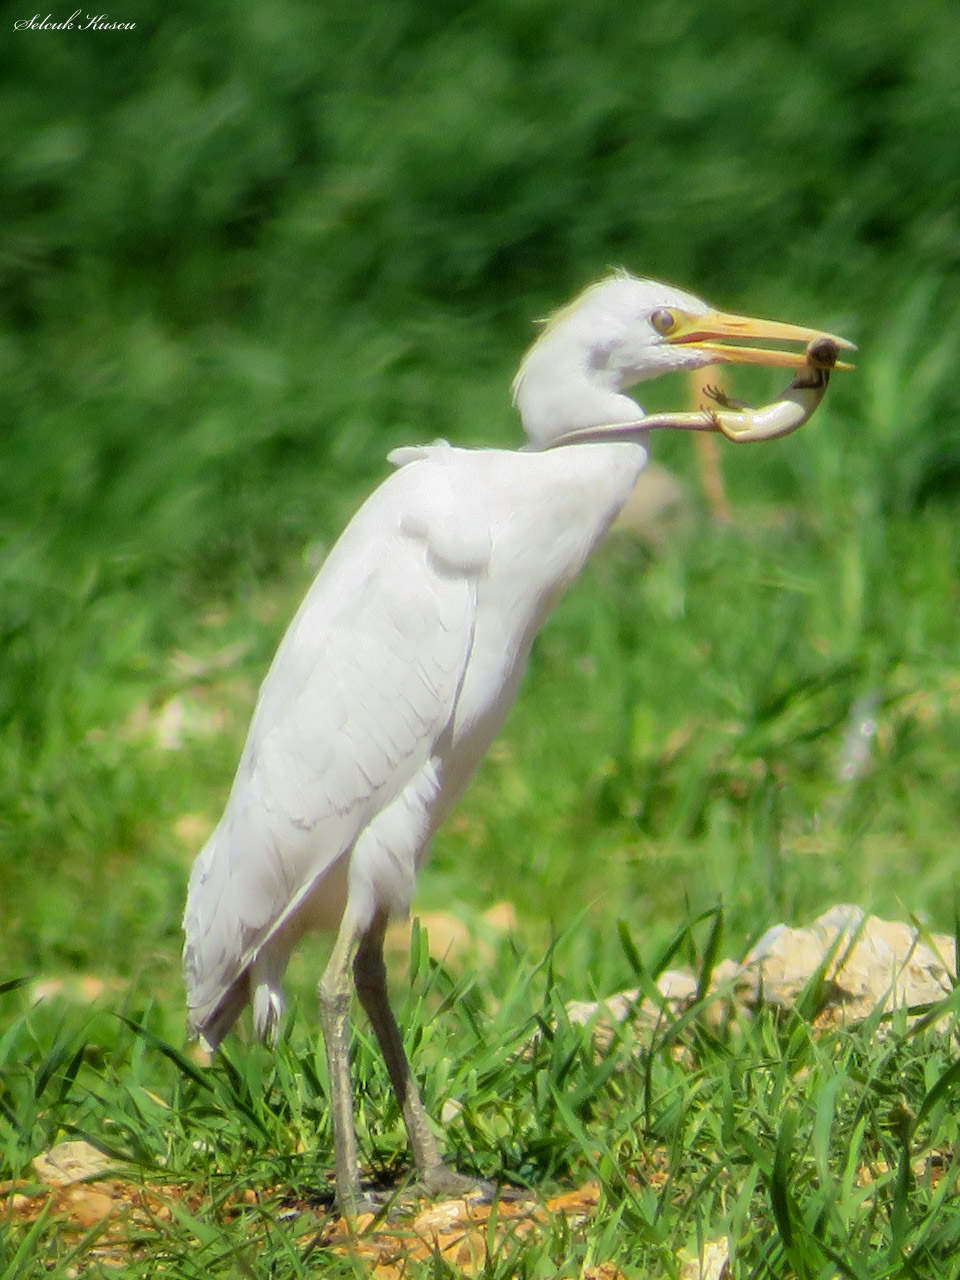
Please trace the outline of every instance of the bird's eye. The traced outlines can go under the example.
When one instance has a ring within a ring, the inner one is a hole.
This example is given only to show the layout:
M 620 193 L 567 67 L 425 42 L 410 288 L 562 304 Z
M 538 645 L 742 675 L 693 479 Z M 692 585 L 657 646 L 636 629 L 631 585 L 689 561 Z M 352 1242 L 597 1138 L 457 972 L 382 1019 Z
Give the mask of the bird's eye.
M 678 324 L 678 317 L 675 312 L 667 308 L 657 308 L 650 314 L 650 323 L 661 336 L 668 336 L 675 330 Z

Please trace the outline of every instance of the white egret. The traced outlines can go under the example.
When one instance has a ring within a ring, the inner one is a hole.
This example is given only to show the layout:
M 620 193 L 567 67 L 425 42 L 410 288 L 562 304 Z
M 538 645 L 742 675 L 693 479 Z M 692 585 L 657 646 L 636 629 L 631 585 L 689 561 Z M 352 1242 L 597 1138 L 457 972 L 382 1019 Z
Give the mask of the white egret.
M 215 1048 L 249 1001 L 258 1036 L 273 1039 L 283 1008 L 281 980 L 294 944 L 310 929 L 336 930 L 335 946 L 319 985 L 322 1028 L 329 1068 L 337 1198 L 343 1212 L 355 1212 L 360 1192 L 348 1059 L 351 976 L 381 1047 L 404 1120 L 421 1184 L 430 1192 L 463 1188 L 466 1182 L 444 1164 L 412 1076 L 387 996 L 382 949 L 388 916 L 406 912 L 430 838 L 466 785 L 513 703 L 534 636 L 620 510 L 646 461 L 645 432 L 653 426 L 721 427 L 736 438 L 764 438 L 798 426 L 819 402 L 827 378 L 803 352 L 735 345 L 746 339 L 819 344 L 827 366 L 847 343 L 814 330 L 716 312 L 695 296 L 620 272 L 594 285 L 552 319 L 522 362 L 513 392 L 530 443 L 525 450 L 463 449 L 442 442 L 392 453 L 397 469 L 365 502 L 331 550 L 282 641 L 262 687 L 224 814 L 193 867 L 185 916 L 185 964 L 190 1030 Z M 643 379 L 718 362 L 752 363 L 807 370 L 770 419 L 726 412 L 646 418 L 626 390 Z

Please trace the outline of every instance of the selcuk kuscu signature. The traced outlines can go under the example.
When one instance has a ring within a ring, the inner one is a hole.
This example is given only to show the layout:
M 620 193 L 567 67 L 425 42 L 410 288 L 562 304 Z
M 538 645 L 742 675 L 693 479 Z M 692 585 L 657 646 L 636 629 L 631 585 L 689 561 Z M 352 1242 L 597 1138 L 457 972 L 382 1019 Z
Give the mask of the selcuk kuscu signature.
M 82 10 L 77 10 L 69 18 L 62 21 L 55 21 L 50 13 L 43 18 L 38 14 L 28 19 L 14 21 L 14 30 L 105 30 L 124 29 L 131 30 L 136 27 L 136 22 L 113 21 L 105 14 L 82 14 Z

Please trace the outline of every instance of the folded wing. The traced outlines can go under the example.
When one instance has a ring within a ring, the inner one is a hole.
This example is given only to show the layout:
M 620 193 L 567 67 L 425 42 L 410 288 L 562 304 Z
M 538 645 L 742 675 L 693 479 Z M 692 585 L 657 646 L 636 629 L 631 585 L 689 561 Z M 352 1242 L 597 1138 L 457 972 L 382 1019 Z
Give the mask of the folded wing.
M 259 952 L 310 895 L 322 899 L 327 878 L 333 900 L 322 906 L 335 927 L 345 905 L 345 876 L 330 874 L 370 822 L 425 767 L 451 720 L 470 654 L 475 620 L 477 574 L 482 571 L 486 530 L 474 519 L 475 537 L 457 511 L 457 552 L 451 554 L 448 520 L 430 482 L 429 458 L 418 486 L 404 483 L 401 473 L 383 485 L 352 522 L 320 572 L 282 642 L 262 689 L 224 816 L 193 867 L 185 917 L 185 966 L 191 1029 L 201 1033 L 216 1023 L 219 1039 L 248 1000 L 247 971 Z

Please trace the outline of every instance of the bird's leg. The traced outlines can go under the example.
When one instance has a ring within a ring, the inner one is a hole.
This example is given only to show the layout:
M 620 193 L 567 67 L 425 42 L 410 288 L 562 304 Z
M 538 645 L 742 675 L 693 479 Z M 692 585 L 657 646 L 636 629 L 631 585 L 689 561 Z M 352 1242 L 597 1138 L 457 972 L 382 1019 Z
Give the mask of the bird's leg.
M 462 1193 L 479 1188 L 477 1182 L 455 1172 L 444 1163 L 434 1137 L 405 1053 L 399 1028 L 389 1004 L 383 955 L 383 944 L 387 921 L 387 913 L 379 913 L 361 937 L 354 961 L 354 976 L 358 997 L 368 1017 L 380 1046 L 403 1118 L 421 1184 L 428 1193 Z
M 348 1218 L 356 1215 L 360 1198 L 360 1188 L 352 1094 L 349 1071 L 349 1015 L 351 995 L 350 972 L 361 938 L 361 932 L 347 913 L 341 924 L 332 953 L 318 987 L 322 1029 L 330 1084 L 330 1101 L 334 1144 L 336 1197 L 340 1209 Z

